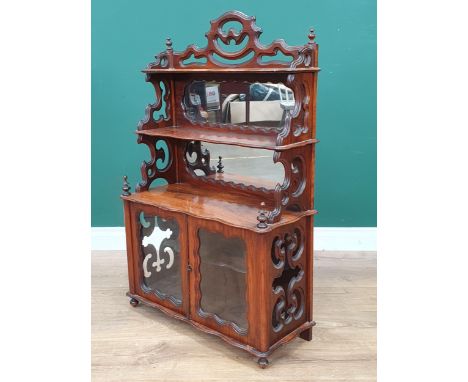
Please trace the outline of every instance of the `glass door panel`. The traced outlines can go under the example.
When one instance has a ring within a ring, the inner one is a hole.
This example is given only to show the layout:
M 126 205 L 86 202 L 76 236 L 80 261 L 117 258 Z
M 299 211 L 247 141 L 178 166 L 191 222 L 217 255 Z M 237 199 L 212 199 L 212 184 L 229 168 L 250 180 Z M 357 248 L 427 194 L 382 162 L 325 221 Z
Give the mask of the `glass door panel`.
M 220 234 L 201 228 L 198 231 L 199 240 L 200 272 L 200 287 L 201 295 L 200 308 L 202 316 L 213 316 L 218 323 L 223 324 L 227 321 L 231 322 L 238 334 L 246 334 L 248 330 L 246 292 L 246 250 L 244 241 L 239 237 L 227 238 Z
M 179 233 L 179 223 L 174 219 L 168 219 L 140 211 L 139 216 L 140 247 L 141 287 L 144 292 L 154 294 L 161 300 L 170 300 L 175 306 L 180 306 L 182 302 L 181 267 Z

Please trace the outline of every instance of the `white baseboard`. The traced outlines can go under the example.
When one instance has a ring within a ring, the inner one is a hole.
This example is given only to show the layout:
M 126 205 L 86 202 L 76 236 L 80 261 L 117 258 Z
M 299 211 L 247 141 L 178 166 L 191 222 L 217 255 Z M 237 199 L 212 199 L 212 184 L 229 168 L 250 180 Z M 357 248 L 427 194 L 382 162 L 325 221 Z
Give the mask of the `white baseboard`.
M 347 251 L 377 251 L 377 227 L 314 227 L 314 250 Z
M 314 230 L 315 237 L 314 244 L 314 250 L 352 251 L 377 251 L 377 227 L 316 227 Z M 92 250 L 125 250 L 126 248 L 124 227 L 92 227 L 92 240 L 91 244 Z

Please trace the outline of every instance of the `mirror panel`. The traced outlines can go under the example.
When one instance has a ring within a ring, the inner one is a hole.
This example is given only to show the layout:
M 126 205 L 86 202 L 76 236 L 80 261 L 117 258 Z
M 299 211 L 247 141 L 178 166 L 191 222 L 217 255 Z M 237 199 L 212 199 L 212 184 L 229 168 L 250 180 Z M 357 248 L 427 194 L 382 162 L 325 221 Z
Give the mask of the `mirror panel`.
M 230 145 L 214 144 L 201 142 L 201 151 L 206 154 L 202 159 L 209 160 L 209 166 L 204 167 L 210 169 L 210 171 L 203 171 L 198 167 L 191 164 L 194 159 L 186 154 L 189 169 L 193 175 L 200 177 L 207 177 L 219 181 L 229 182 L 273 190 L 278 183 L 283 184 L 285 176 L 285 170 L 282 163 L 273 163 L 273 152 L 270 150 L 250 148 Z M 219 157 L 222 156 L 221 163 L 222 167 L 219 166 Z M 195 162 L 199 158 L 195 156 Z
M 295 104 L 295 99 L 293 90 L 281 83 L 274 83 L 223 81 L 219 82 L 211 81 L 197 80 L 185 85 L 183 104 L 186 118 L 193 123 L 220 124 L 226 124 L 257 127 L 279 131 L 284 124 L 285 117 L 293 108 Z

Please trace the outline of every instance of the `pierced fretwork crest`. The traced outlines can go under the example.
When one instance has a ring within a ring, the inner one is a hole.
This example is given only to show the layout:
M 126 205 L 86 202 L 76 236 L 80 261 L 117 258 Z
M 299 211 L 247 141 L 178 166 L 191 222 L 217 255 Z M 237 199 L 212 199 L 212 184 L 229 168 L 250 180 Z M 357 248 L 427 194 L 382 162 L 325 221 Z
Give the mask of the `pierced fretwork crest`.
M 273 280 L 272 287 L 275 302 L 272 313 L 272 324 L 274 332 L 279 332 L 287 325 L 293 321 L 301 318 L 304 312 L 304 293 L 303 286 L 304 272 L 301 258 L 304 251 L 304 236 L 302 232 L 299 228 L 295 228 L 292 232 L 288 232 L 281 236 L 277 236 L 273 242 L 271 254 L 273 265 L 279 275 Z
M 264 46 L 258 41 L 262 31 L 255 23 L 256 19 L 236 10 L 225 13 L 217 19 L 211 21 L 211 29 L 206 33 L 207 41 L 207 46 L 203 48 L 191 45 L 181 52 L 173 52 L 172 42 L 169 38 L 166 42 L 167 50 L 156 56 L 156 61 L 149 65 L 147 69 L 164 68 L 209 67 L 230 67 L 229 60 L 235 60 L 234 64 L 238 67 L 269 67 L 273 66 L 296 67 L 312 67 L 317 66 L 317 45 L 314 40 L 315 34 L 312 29 L 308 36 L 309 40 L 307 44 L 300 46 L 289 46 L 281 39 L 273 41 L 270 45 Z M 232 40 L 239 49 L 234 52 L 225 50 L 223 46 L 231 45 Z M 239 25 L 239 31 L 232 27 L 227 30 L 222 28 L 229 22 L 234 22 Z M 265 60 L 265 57 L 277 58 L 279 52 L 288 60 Z M 205 62 L 185 62 L 193 58 Z

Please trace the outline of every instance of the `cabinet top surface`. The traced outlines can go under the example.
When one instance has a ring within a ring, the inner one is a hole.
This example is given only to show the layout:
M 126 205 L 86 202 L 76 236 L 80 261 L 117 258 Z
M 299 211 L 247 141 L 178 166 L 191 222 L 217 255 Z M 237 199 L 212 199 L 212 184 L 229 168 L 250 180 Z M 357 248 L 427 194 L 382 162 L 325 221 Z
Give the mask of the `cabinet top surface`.
M 261 199 L 241 194 L 233 193 L 223 193 L 210 189 L 205 189 L 184 183 L 177 183 L 154 188 L 148 191 L 134 193 L 129 196 L 121 197 L 125 200 L 136 202 L 157 207 L 165 210 L 182 213 L 204 219 L 217 221 L 224 224 L 261 233 L 265 233 L 270 231 L 279 226 L 295 222 L 304 216 L 316 214 L 315 210 L 296 212 L 284 211 L 280 221 L 276 223 L 268 225 L 268 228 L 262 229 L 257 228 L 257 218 L 259 211 Z
M 156 61 L 149 64 L 143 72 L 150 74 L 157 73 L 223 72 L 227 73 L 232 72 L 238 73 L 247 72 L 313 72 L 318 71 L 318 46 L 315 42 L 315 32 L 310 28 L 307 44 L 297 46 L 290 46 L 282 39 L 275 40 L 269 45 L 260 44 L 259 38 L 263 30 L 257 26 L 255 17 L 248 16 L 238 11 L 230 11 L 211 21 L 211 28 L 205 35 L 207 39 L 207 46 L 202 48 L 190 44 L 184 51 L 174 52 L 170 37 L 166 41 L 166 50 L 155 56 Z

